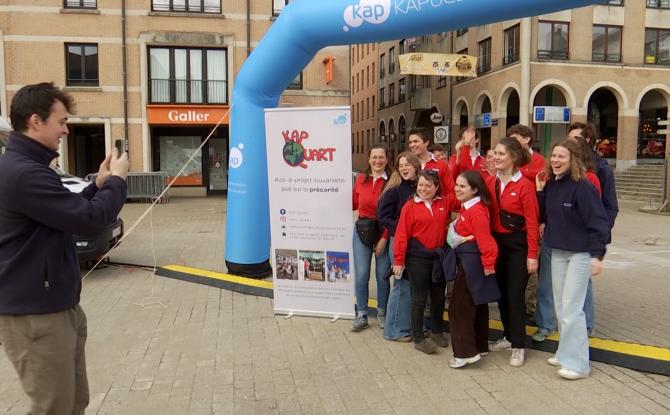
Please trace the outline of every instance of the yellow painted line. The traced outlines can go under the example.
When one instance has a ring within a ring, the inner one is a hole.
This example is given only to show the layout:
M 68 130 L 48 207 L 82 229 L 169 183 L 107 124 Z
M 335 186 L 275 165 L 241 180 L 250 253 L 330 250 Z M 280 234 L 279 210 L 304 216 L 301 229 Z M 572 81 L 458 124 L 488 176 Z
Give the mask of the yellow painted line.
M 250 286 L 269 289 L 271 290 L 273 286 L 272 282 L 242 277 L 195 268 L 178 265 L 168 265 L 161 268 L 173 271 L 208 278 L 224 281 Z
M 589 343 L 592 348 L 628 355 L 670 362 L 670 348 L 667 348 L 595 338 L 590 338 Z M 273 290 L 273 285 L 271 281 L 258 280 L 221 273 L 190 267 L 178 265 L 169 265 L 162 268 L 172 271 L 244 285 Z M 489 320 L 489 327 L 492 329 L 503 330 L 502 322 L 495 320 Z M 376 308 L 378 304 L 376 299 L 369 299 L 368 304 L 370 308 Z M 555 341 L 559 341 L 560 337 L 556 332 L 546 338 Z M 528 335 L 533 334 L 537 328 L 527 326 L 526 331 Z M 444 315 L 446 322 L 449 319 L 447 311 Z

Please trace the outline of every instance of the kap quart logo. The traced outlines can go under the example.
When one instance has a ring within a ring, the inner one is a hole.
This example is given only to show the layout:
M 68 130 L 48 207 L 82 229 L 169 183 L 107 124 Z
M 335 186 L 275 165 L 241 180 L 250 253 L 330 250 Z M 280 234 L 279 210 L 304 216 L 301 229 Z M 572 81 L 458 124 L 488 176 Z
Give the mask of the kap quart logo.
M 346 32 L 353 28 L 358 28 L 365 22 L 377 25 L 385 23 L 391 14 L 398 15 L 407 15 L 411 13 L 423 11 L 430 8 L 438 8 L 444 6 L 461 2 L 465 0 L 360 0 L 358 4 L 351 5 L 346 8 L 344 12 L 344 18 L 345 24 L 342 29 Z
M 290 167 L 300 167 L 305 169 L 308 167 L 307 162 L 333 162 L 336 148 L 327 148 L 309 149 L 305 148 L 303 141 L 309 139 L 309 132 L 300 130 L 286 130 L 281 133 L 285 143 L 283 149 L 283 159 Z

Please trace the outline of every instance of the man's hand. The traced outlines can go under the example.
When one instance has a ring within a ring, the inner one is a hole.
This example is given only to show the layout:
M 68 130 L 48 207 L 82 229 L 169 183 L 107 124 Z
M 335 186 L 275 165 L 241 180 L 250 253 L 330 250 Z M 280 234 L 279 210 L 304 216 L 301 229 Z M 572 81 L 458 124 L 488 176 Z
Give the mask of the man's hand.
M 484 275 L 487 276 L 494 276 L 495 274 L 495 270 L 494 268 L 488 269 L 485 268 L 484 271 Z
M 597 258 L 592 258 L 591 265 L 591 275 L 593 276 L 597 276 L 601 274 L 604 268 L 603 261 Z
M 531 274 L 538 271 L 538 260 L 536 259 L 527 259 L 527 265 L 528 273 Z
M 112 151 L 110 163 L 110 167 L 111 175 L 120 177 L 125 180 L 127 176 L 129 165 L 127 154 L 125 151 L 119 158 L 117 148 L 113 148 Z
M 476 138 L 476 133 L 474 127 L 470 126 L 463 134 L 463 140 L 465 145 L 472 147 L 474 146 Z
M 539 233 L 541 240 L 544 236 L 544 234 L 546 225 L 545 223 L 541 223 L 539 227 Z
M 398 279 L 402 276 L 403 270 L 404 272 L 405 267 L 403 266 L 394 265 L 393 268 L 393 272 L 394 276 Z
M 110 163 L 112 155 L 108 154 L 107 156 L 100 165 L 98 173 L 96 179 L 95 183 L 98 189 L 100 189 L 111 175 L 110 167 Z
M 374 248 L 375 257 L 376 256 L 381 256 L 384 252 L 385 249 L 387 245 L 388 240 L 384 238 L 381 238 L 377 243 Z

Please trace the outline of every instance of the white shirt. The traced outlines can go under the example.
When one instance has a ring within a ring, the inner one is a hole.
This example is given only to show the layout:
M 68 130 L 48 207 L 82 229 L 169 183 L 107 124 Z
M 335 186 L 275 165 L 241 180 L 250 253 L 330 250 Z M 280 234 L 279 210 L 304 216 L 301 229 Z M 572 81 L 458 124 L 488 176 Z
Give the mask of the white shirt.
M 523 177 L 523 174 L 519 171 L 517 171 L 517 173 L 513 175 L 510 179 L 510 181 L 517 182 Z M 503 181 L 500 174 L 498 172 L 497 177 L 501 182 L 501 195 L 504 190 L 507 184 L 507 182 Z
M 478 203 L 480 203 L 481 199 L 479 196 L 478 196 L 471 199 L 468 201 L 463 203 L 463 207 L 467 210 L 474 206 Z

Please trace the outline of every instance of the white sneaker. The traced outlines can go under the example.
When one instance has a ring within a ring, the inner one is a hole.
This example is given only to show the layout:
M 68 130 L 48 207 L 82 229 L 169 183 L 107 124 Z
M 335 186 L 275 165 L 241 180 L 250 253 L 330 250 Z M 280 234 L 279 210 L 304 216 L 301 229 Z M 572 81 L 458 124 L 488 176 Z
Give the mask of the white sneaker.
M 562 368 L 560 369 L 559 369 L 557 373 L 562 377 L 566 379 L 573 380 L 575 380 L 589 377 L 590 373 L 591 372 L 582 373 L 574 371 L 569 369 Z
M 547 359 L 547 363 L 553 366 L 561 366 L 561 365 L 558 359 L 554 356 Z
M 481 360 L 481 356 L 478 354 L 469 358 L 460 358 L 454 357 L 450 360 L 449 365 L 450 367 L 455 368 L 460 368 L 465 366 L 469 364 L 472 364 Z
M 489 351 L 494 352 L 506 350 L 510 350 L 512 346 L 510 342 L 504 337 L 502 338 L 497 340 L 497 341 L 489 343 Z
M 510 365 L 514 367 L 519 367 L 523 365 L 525 360 L 525 349 L 521 348 L 512 348 L 512 355 L 510 359 Z

